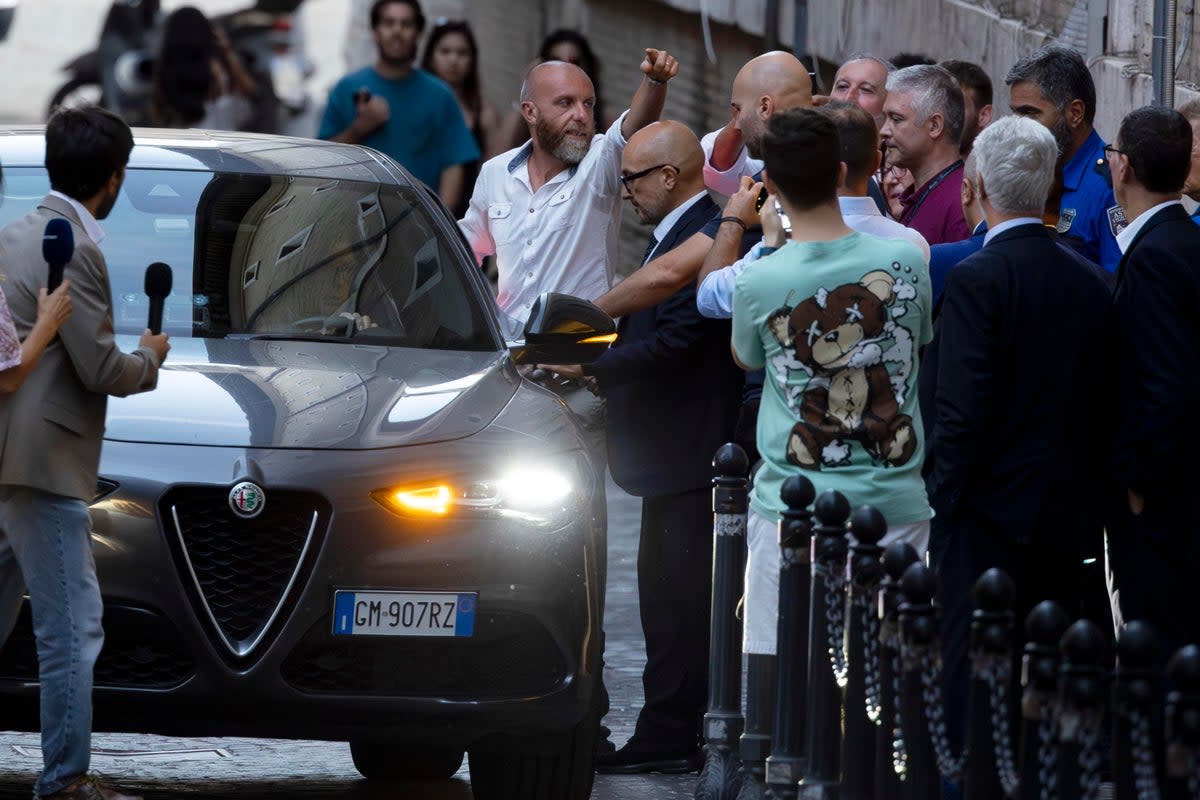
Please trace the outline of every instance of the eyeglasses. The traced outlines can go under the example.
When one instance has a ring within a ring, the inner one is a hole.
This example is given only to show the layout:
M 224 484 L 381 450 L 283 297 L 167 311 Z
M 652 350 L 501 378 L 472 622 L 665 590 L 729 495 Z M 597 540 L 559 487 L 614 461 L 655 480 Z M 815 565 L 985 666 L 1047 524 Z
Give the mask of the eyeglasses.
M 1125 154 L 1123 151 L 1110 144 L 1104 146 L 1103 151 L 1107 157 L 1111 154 Z
M 662 163 L 628 175 L 621 175 L 620 180 L 626 191 L 631 192 L 630 183 L 648 175 L 655 171 L 666 167 L 670 167 L 678 172 L 678 166 L 666 163 Z

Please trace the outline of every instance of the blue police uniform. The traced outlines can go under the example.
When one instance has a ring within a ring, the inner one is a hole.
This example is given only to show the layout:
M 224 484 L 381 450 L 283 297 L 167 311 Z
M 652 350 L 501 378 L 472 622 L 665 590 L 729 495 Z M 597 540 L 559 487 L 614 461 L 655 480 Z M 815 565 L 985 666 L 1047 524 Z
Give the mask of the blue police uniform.
M 1060 201 L 1059 218 L 1056 228 L 1062 241 L 1072 245 L 1080 253 L 1109 272 L 1114 272 L 1122 256 L 1115 237 L 1126 225 L 1123 209 L 1117 204 L 1112 190 L 1103 176 L 1094 170 L 1097 161 L 1104 158 L 1104 142 L 1094 130 L 1075 154 L 1064 166 L 1063 173 L 1064 190 Z

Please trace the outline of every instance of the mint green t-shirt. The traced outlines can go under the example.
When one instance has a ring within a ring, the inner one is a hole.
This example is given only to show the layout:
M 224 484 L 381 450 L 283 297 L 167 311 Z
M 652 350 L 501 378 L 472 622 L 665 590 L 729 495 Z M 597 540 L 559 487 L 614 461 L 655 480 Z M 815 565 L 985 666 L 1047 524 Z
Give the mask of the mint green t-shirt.
M 818 493 L 833 488 L 846 496 L 853 508 L 870 503 L 882 512 L 890 526 L 925 521 L 932 517 L 921 474 L 924 441 L 917 393 L 918 349 L 932 339 L 931 290 L 928 269 L 921 252 L 911 243 L 857 232 L 827 242 L 790 242 L 772 254 L 749 265 L 736 279 L 733 300 L 733 346 L 740 361 L 749 368 L 765 368 L 766 375 L 758 419 L 757 444 L 764 463 L 756 474 L 751 506 L 756 513 L 775 520 L 784 506 L 779 496 L 784 479 L 799 472 L 811 480 Z

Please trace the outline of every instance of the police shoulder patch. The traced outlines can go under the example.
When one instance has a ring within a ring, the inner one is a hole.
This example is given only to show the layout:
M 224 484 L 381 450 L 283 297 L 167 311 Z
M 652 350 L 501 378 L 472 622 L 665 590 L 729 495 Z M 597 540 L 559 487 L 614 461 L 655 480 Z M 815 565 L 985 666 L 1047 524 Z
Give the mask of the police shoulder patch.
M 1060 209 L 1059 217 L 1055 227 L 1056 231 L 1060 234 L 1064 234 L 1069 231 L 1077 214 L 1076 209 Z
M 1115 205 L 1107 208 L 1107 216 L 1111 232 L 1114 237 L 1118 235 L 1127 227 L 1128 223 L 1126 219 L 1124 209 L 1119 205 Z

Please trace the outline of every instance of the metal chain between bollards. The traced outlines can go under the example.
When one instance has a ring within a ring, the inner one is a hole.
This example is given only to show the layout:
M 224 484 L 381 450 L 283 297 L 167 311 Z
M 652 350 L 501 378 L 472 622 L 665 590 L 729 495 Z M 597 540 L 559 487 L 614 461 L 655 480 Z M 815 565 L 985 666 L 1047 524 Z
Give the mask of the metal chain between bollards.
M 874 612 L 874 605 L 870 596 L 863 595 L 856 598 L 861 607 L 855 609 L 856 613 L 864 614 L 865 622 L 863 629 L 863 649 L 864 657 L 863 670 L 865 709 L 868 719 L 876 725 L 882 725 L 883 710 L 882 705 L 882 690 L 879 673 L 879 637 L 880 621 Z
M 1100 744 L 1101 735 L 1098 726 L 1088 725 L 1080 734 L 1079 762 L 1080 770 L 1079 776 L 1081 800 L 1099 800 L 1100 780 L 1100 770 L 1102 759 Z
M 1057 786 L 1057 759 L 1058 751 L 1055 733 L 1057 725 L 1053 713 L 1046 713 L 1048 709 L 1043 708 L 1043 712 L 1038 728 L 1038 748 L 1037 753 L 1039 768 L 1038 776 L 1041 789 L 1040 800 L 1054 800 L 1058 797 Z
M 958 758 L 953 755 L 948 737 L 944 706 L 940 683 L 941 671 L 940 662 L 932 648 L 925 647 L 920 655 L 921 677 L 928 729 L 939 771 L 945 777 L 957 783 L 961 782 L 968 757 L 967 747 Z
M 1151 722 L 1147 715 L 1136 709 L 1129 709 L 1129 715 L 1132 743 L 1133 768 L 1136 796 L 1137 800 L 1160 800 L 1151 734 Z
M 826 610 L 827 649 L 834 678 L 839 688 L 845 689 L 848 682 L 848 662 L 845 650 L 846 590 L 846 577 L 843 571 L 814 562 L 813 569 L 823 575 L 826 586 L 825 606 Z
M 900 644 L 898 636 L 889 637 L 888 646 L 892 648 L 893 695 L 895 699 L 893 703 L 893 729 L 892 733 L 893 743 L 892 763 L 893 769 L 899 780 L 904 781 L 907 776 L 907 751 L 903 731 L 900 699 L 903 695 L 902 690 L 902 664 L 899 650 Z
M 989 693 L 993 739 L 993 751 L 995 766 L 1005 797 L 1015 797 L 1019 789 L 1020 781 L 1014 758 L 1014 752 L 1011 737 L 1007 691 L 1012 669 L 1011 664 L 1006 655 L 989 654 L 981 656 L 981 674 L 988 686 Z

